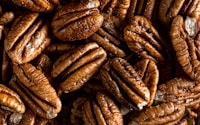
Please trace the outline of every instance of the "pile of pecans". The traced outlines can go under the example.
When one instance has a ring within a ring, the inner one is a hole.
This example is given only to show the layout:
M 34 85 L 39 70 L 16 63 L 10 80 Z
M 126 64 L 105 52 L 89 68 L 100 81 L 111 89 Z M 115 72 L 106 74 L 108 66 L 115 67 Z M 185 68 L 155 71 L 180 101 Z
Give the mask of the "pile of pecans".
M 90 125 L 171 125 L 200 125 L 200 0 L 26 0 L 1 0 L 0 5 L 0 51 L 1 69 L 0 78 L 1 82 L 0 87 L 0 125 Z

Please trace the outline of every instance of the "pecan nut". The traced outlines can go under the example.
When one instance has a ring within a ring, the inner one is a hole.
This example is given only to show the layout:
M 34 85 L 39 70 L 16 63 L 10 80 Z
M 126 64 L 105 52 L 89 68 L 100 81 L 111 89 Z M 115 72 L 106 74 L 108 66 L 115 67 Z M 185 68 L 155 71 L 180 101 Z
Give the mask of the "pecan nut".
M 100 124 L 117 125 L 123 125 L 123 118 L 118 107 L 115 103 L 112 98 L 111 98 L 106 94 L 102 92 L 98 92 L 96 96 L 96 99 L 89 100 L 84 103 L 82 109 L 82 118 L 85 124 Z
M 99 29 L 103 22 L 103 17 L 99 12 L 98 8 L 100 4 L 101 3 L 97 0 L 83 0 L 79 2 L 76 2 L 74 1 L 67 4 L 57 11 L 54 16 L 52 22 L 53 31 L 56 37 L 61 40 L 64 41 L 71 41 L 84 39 L 90 36 Z
M 13 67 L 14 76 L 13 77 L 10 81 L 9 85 L 15 90 L 17 91 L 17 92 L 32 111 L 34 111 L 38 116 L 43 117 L 49 119 L 55 118 L 60 111 L 61 109 L 61 103 L 60 99 L 57 94 L 55 90 L 51 85 L 48 80 L 45 76 L 40 70 L 35 68 L 32 64 L 28 63 L 24 64 L 22 64 L 20 65 L 14 64 Z
M 36 57 L 49 45 L 51 40 L 48 34 L 49 30 L 49 26 L 48 23 L 44 23 L 44 20 L 38 16 L 41 14 L 34 12 L 28 12 L 28 13 L 20 15 L 14 22 L 6 38 L 5 39 L 4 44 L 5 50 L 12 61 L 17 63 L 19 64 L 28 62 L 32 60 Z
M 6 109 L 11 110 L 9 111 L 14 111 L 20 113 L 24 113 L 26 108 L 25 107 L 24 103 L 22 102 L 21 98 L 16 92 L 9 88 L 1 84 L 0 85 L 0 102 L 2 106 Z
M 171 43 L 172 41 L 173 48 L 176 54 L 176 57 L 179 63 L 183 70 L 191 79 L 199 81 L 200 79 L 200 66 L 199 45 L 199 37 L 198 39 L 200 29 L 200 25 L 199 24 L 200 20 L 196 19 L 197 18 L 188 17 L 188 15 L 184 22 L 184 18 L 183 17 L 179 15 L 173 19 L 170 31 Z
M 105 51 L 94 42 L 91 42 L 78 47 L 76 50 L 77 51 L 71 51 L 62 55 L 54 62 L 52 72 L 51 70 L 51 74 L 52 78 L 55 78 L 59 83 L 58 91 L 59 95 L 63 92 L 71 92 L 79 89 L 96 73 L 99 69 L 106 59 L 107 55 Z
M 183 105 L 187 107 L 191 107 L 199 103 L 200 101 L 200 96 L 199 91 L 200 91 L 199 87 L 199 83 L 188 79 L 187 78 L 183 78 L 179 77 L 180 78 L 176 78 L 172 79 L 165 83 L 161 84 L 158 85 L 158 87 L 155 100 L 159 102 L 174 102 Z
M 124 38 L 126 43 L 131 51 L 135 53 L 139 56 L 143 58 L 149 58 L 154 60 L 157 62 L 164 63 L 166 59 L 166 54 L 165 49 L 166 51 L 165 41 L 159 33 L 152 24 L 151 21 L 146 18 L 142 16 L 135 16 L 131 19 L 133 20 L 124 28 Z
M 29 9 L 33 11 L 42 12 L 48 12 L 53 11 L 56 6 L 59 5 L 59 0 L 49 0 L 51 1 L 47 0 L 36 0 L 38 1 L 30 0 L 29 1 L 23 0 L 12 0 L 13 3 L 19 6 Z
M 138 116 L 138 117 L 133 118 L 129 123 L 129 125 L 155 125 L 172 124 L 170 125 L 175 124 L 180 121 L 182 117 L 183 117 L 185 112 L 185 108 L 184 106 L 175 104 L 175 103 L 170 102 L 168 103 L 164 103 L 154 106 L 150 107 L 145 110 L 141 111 Z
M 135 68 L 132 66 L 125 60 L 121 58 L 113 58 L 107 63 L 102 68 L 100 73 L 102 82 L 105 87 L 119 102 L 123 104 L 129 108 L 135 108 L 141 110 L 142 110 L 144 106 L 151 105 L 155 96 L 155 92 L 156 92 L 159 74 L 158 73 L 157 67 L 154 63 L 149 60 L 147 60 L 143 62 L 138 63 L 136 66 L 138 68 Z

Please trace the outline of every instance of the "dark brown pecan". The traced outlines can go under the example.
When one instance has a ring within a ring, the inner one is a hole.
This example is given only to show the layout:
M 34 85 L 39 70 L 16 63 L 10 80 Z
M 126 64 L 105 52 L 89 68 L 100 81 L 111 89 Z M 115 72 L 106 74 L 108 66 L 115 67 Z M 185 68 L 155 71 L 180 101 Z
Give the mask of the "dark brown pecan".
M 103 48 L 107 51 L 108 55 L 108 56 L 113 57 L 125 57 L 126 55 L 126 54 L 123 49 L 124 47 L 123 43 L 121 43 L 123 42 L 113 36 L 111 35 L 113 34 L 111 34 L 102 28 L 101 27 L 98 31 L 88 38 L 92 41 L 95 41 L 96 42 Z
M 59 95 L 63 92 L 71 92 L 79 89 L 96 73 L 99 69 L 106 59 L 107 54 L 106 53 L 99 45 L 94 42 L 90 42 L 78 47 L 77 48 L 74 52 L 74 50 L 69 52 L 62 55 L 54 62 L 53 67 L 51 74 L 52 77 L 55 78 L 59 85 L 58 90 Z
M 143 58 L 149 58 L 155 60 L 156 62 L 165 63 L 165 55 L 166 51 L 164 39 L 162 37 L 152 24 L 151 21 L 146 18 L 142 16 L 135 16 L 131 19 L 133 20 L 125 27 L 124 32 L 124 38 L 126 43 L 132 52 L 136 53 L 139 56 Z
M 6 110 L 0 109 L 0 124 L 3 125 L 7 125 L 7 119 L 11 113 L 11 112 Z
M 107 13 L 107 14 L 116 16 L 122 20 L 124 20 L 126 16 L 128 8 L 129 8 L 130 4 L 130 1 L 132 0 L 102 0 L 101 3 L 100 10 L 103 12 Z
M 103 22 L 103 17 L 99 12 L 98 8 L 100 4 L 101 3 L 97 0 L 82 0 L 79 2 L 80 1 L 76 2 L 74 1 L 67 4 L 57 11 L 54 16 L 52 22 L 53 31 L 56 37 L 61 40 L 64 41 L 73 41 L 77 40 L 84 39 L 90 36 L 99 29 Z
M 49 45 L 51 40 L 48 34 L 49 34 L 49 26 L 43 19 L 39 17 L 39 13 L 33 12 L 29 12 L 25 14 L 21 14 L 18 18 L 15 19 L 14 23 L 13 23 L 10 31 L 5 39 L 4 44 L 5 50 L 8 54 L 8 55 L 12 60 L 13 61 L 19 64 L 28 62 L 32 60 L 36 57 Z
M 36 116 L 34 112 L 29 109 L 25 110 L 27 111 L 22 115 L 22 118 L 21 118 L 19 123 L 17 124 L 22 125 L 34 125 L 35 121 L 36 117 L 35 119 Z
M 127 19 L 130 21 L 133 16 L 140 15 L 145 17 L 149 19 L 151 19 L 153 15 L 153 12 L 156 4 L 156 0 L 131 0 L 130 7 L 128 9 L 127 15 Z
M 13 111 L 11 112 L 24 113 L 25 111 L 25 106 L 21 99 L 21 98 L 16 92 L 9 88 L 1 84 L 0 85 L 0 103 L 2 108 L 8 110 Z
M 109 62 L 105 64 L 101 70 L 100 75 L 101 73 L 101 78 L 102 82 L 105 87 L 119 102 L 123 104 L 129 108 L 135 108 L 141 110 L 144 106 L 151 105 L 154 99 L 155 94 L 157 87 L 158 79 L 159 75 L 157 67 L 153 61 L 147 59 L 147 60 L 142 61 L 135 65 L 136 68 L 134 68 L 125 60 L 121 58 L 114 58 L 109 61 Z
M 123 118 L 118 107 L 115 103 L 112 98 L 108 97 L 110 96 L 102 92 L 98 92 L 96 96 L 96 99 L 92 99 L 85 102 L 82 108 L 82 118 L 84 122 L 84 124 L 90 124 L 94 125 L 97 124 L 114 125 L 123 125 Z
M 27 0 L 29 1 L 25 0 L 12 0 L 13 3 L 19 6 L 21 6 L 25 8 L 29 9 L 33 11 L 42 12 L 49 12 L 54 10 L 55 6 L 59 5 L 59 0 Z
M 41 117 L 43 117 L 49 119 L 55 118 L 60 111 L 61 109 L 61 102 L 55 90 L 51 85 L 48 80 L 45 76 L 40 70 L 35 68 L 32 64 L 28 63 L 24 64 L 22 64 L 20 65 L 14 64 L 13 67 L 14 76 L 13 77 L 10 81 L 9 85 L 15 90 L 16 90 L 23 100 L 30 108 L 33 111 L 38 115 Z
M 192 79 L 195 80 L 200 81 L 200 62 L 199 43 L 199 39 L 198 37 L 200 33 L 200 26 L 199 24 L 200 20 L 195 19 L 197 18 L 188 17 L 184 20 L 182 16 L 178 16 L 174 18 L 171 26 L 170 35 L 172 44 L 175 51 L 178 62 L 182 68 L 185 73 Z
M 198 82 L 190 80 L 186 78 L 184 78 L 178 77 L 180 78 L 175 78 L 165 83 L 161 84 L 158 85 L 158 87 L 155 100 L 159 102 L 159 101 L 164 102 L 175 102 L 179 104 L 184 105 L 187 107 L 191 107 L 199 103 L 200 101 L 200 92 L 199 94 L 200 89 L 199 88 L 200 84 Z
M 185 107 L 181 105 L 178 105 L 174 103 L 168 102 L 170 103 L 164 103 L 154 106 L 148 108 L 140 112 L 137 117 L 133 118 L 129 123 L 129 125 L 161 125 L 165 124 L 169 125 L 173 125 L 180 121 L 181 119 L 184 115 L 185 111 Z

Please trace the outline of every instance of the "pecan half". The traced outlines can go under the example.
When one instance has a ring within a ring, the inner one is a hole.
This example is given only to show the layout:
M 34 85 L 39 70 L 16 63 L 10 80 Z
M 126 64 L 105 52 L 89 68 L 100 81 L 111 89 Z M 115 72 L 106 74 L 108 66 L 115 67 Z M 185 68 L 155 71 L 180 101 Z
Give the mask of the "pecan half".
M 135 16 L 131 19 L 133 20 L 124 28 L 124 38 L 126 43 L 131 51 L 135 53 L 139 56 L 143 58 L 149 58 L 154 60 L 157 62 L 164 63 L 166 59 L 166 51 L 165 44 L 164 40 L 165 41 L 159 33 L 152 24 L 151 21 L 146 18 L 142 16 Z
M 199 81 L 200 79 L 200 64 L 199 41 L 199 37 L 198 39 L 200 32 L 200 26 L 199 24 L 200 20 L 190 17 L 188 17 L 184 20 L 185 19 L 181 16 L 178 16 L 173 19 L 173 20 L 170 31 L 171 43 L 172 41 L 173 48 L 176 54 L 176 57 L 179 63 L 183 70 L 191 79 Z
M 38 115 L 41 117 L 43 117 L 49 119 L 55 118 L 60 111 L 61 109 L 61 102 L 55 90 L 50 84 L 48 80 L 42 72 L 34 67 L 32 64 L 28 63 L 24 64 L 22 64 L 20 65 L 14 64 L 13 67 L 14 76 L 13 77 L 10 81 L 9 85 L 15 90 L 16 90 L 23 100 L 30 108 L 33 111 Z
M 32 60 L 36 57 L 49 45 L 51 40 L 48 34 L 49 32 L 49 27 L 48 23 L 44 23 L 46 22 L 40 17 L 38 16 L 41 14 L 34 12 L 29 12 L 25 14 L 21 14 L 18 18 L 16 18 L 6 38 L 5 39 L 4 44 L 5 50 L 12 61 L 17 63 L 19 64 L 28 62 Z
M 190 80 L 186 78 L 184 78 L 178 77 L 180 78 L 175 78 L 165 83 L 161 84 L 158 85 L 158 87 L 155 100 L 159 102 L 175 102 L 179 104 L 183 105 L 187 107 L 191 107 L 199 103 L 200 101 L 200 92 L 199 94 L 200 88 L 199 89 L 200 85 L 198 82 Z
M 12 0 L 13 3 L 19 6 L 21 6 L 25 8 L 29 9 L 33 11 L 42 12 L 52 12 L 50 11 L 54 10 L 55 6 L 59 5 L 59 0 L 36 0 L 38 1 L 34 0 L 27 0 L 29 1 L 25 0 Z
M 99 69 L 106 59 L 107 54 L 106 53 L 105 51 L 94 42 L 89 42 L 91 43 L 88 43 L 78 47 L 77 48 L 75 51 L 71 51 L 62 55 L 54 62 L 53 67 L 51 74 L 52 77 L 55 78 L 59 85 L 58 89 L 58 93 L 60 94 L 63 92 L 71 92 L 80 89 Z
M 56 37 L 61 40 L 64 41 L 73 41 L 77 40 L 84 39 L 90 36 L 99 29 L 103 22 L 103 17 L 99 12 L 98 8 L 100 4 L 101 3 L 97 0 L 81 0 L 80 2 L 78 1 L 79 2 L 74 1 L 67 4 L 57 11 L 54 16 L 52 22 L 53 31 Z
M 129 125 L 159 125 L 168 124 L 170 125 L 175 124 L 181 120 L 181 119 L 184 115 L 185 111 L 185 107 L 181 105 L 178 105 L 174 103 L 168 102 L 170 103 L 164 103 L 154 106 L 148 108 L 140 112 L 137 117 L 133 118 L 129 123 Z
M 16 92 L 9 88 L 1 84 L 0 85 L 0 104 L 6 109 L 20 113 L 24 113 L 25 111 L 25 106 L 21 99 L 21 98 Z
M 152 104 L 152 99 L 154 98 L 157 84 L 158 80 L 158 73 L 157 68 L 149 59 L 147 62 L 147 60 L 142 63 L 137 65 L 138 72 L 125 60 L 121 58 L 113 58 L 103 66 L 100 73 L 102 82 L 105 87 L 118 101 L 119 102 L 123 104 L 129 108 L 135 108 L 141 110 L 145 106 Z M 153 94 L 152 96 L 149 94 Z M 149 86 L 150 88 L 147 87 Z
M 82 118 L 85 124 L 94 124 L 92 125 L 99 124 L 116 125 L 123 125 L 123 118 L 118 107 L 115 103 L 112 98 L 111 98 L 106 94 L 102 92 L 98 92 L 96 96 L 96 99 L 89 100 L 85 102 L 82 108 Z

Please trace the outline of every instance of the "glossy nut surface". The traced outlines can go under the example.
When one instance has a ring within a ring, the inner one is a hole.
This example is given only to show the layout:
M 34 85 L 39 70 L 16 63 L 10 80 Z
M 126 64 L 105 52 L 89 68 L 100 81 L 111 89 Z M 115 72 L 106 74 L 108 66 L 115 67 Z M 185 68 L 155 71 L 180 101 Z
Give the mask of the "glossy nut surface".
M 100 4 L 98 0 L 83 0 L 80 2 L 71 2 L 62 7 L 61 9 L 56 12 L 53 18 L 52 22 L 53 32 L 57 38 L 63 41 L 72 41 L 84 39 L 90 36 L 99 29 L 103 22 L 103 17 L 99 12 L 98 8 Z

